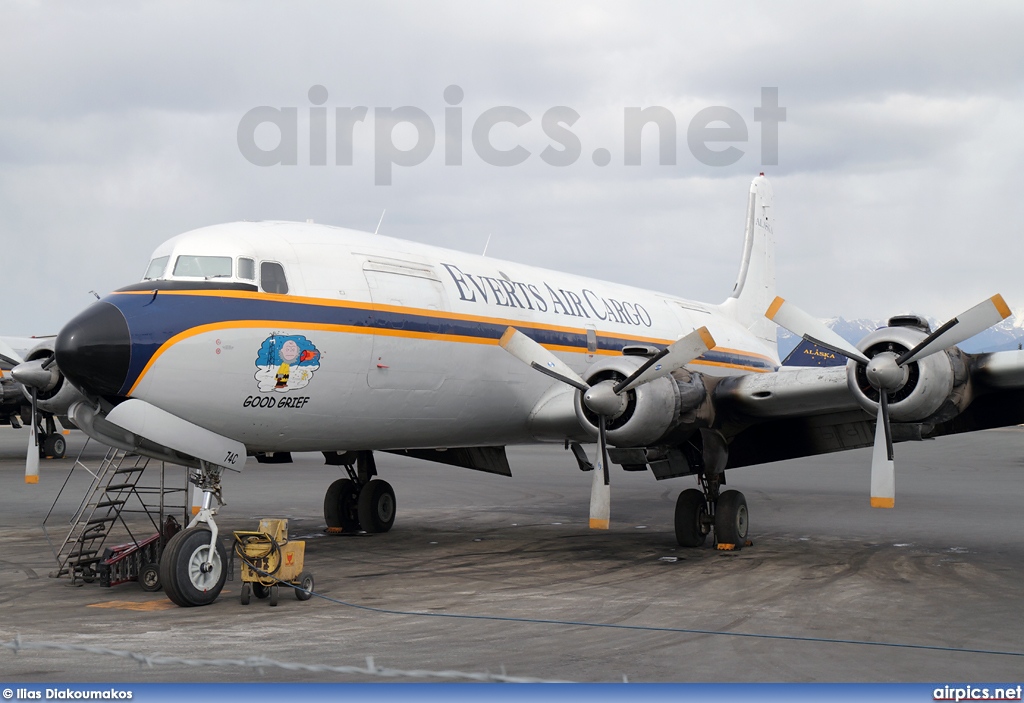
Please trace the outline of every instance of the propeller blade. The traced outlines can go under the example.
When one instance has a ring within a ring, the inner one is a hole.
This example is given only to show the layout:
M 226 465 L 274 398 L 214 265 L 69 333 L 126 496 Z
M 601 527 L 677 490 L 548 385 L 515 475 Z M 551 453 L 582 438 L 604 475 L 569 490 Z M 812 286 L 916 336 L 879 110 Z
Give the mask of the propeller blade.
M 37 399 L 37 389 L 32 387 L 31 419 L 29 425 L 29 438 L 26 457 L 25 480 L 26 484 L 36 484 L 39 480 L 39 453 L 37 429 L 37 413 L 36 409 Z
M 841 355 L 865 365 L 869 363 L 867 358 L 852 345 L 822 323 L 800 309 L 780 297 L 776 297 L 766 312 L 766 317 L 796 335 Z
M 593 529 L 609 529 L 610 521 L 610 486 L 606 436 L 606 418 L 599 414 L 598 460 L 593 472 L 590 508 L 589 526 Z
M 499 342 L 501 347 L 524 363 L 549 376 L 585 392 L 589 387 L 578 374 L 538 343 L 512 327 L 508 327 Z
M 641 366 L 627 378 L 617 384 L 612 390 L 617 394 L 627 391 L 637 386 L 667 375 L 689 363 L 714 347 L 716 342 L 706 327 L 701 327 L 678 340 L 664 349 Z
M 22 358 L 8 343 L 1 339 L 0 340 L 0 362 L 4 362 L 12 366 L 15 366 L 23 362 Z
M 871 506 L 878 508 L 894 508 L 895 480 L 894 457 L 889 417 L 887 393 L 881 390 L 876 426 L 874 447 L 872 456 L 871 479 Z
M 902 366 L 941 350 L 952 347 L 1000 322 L 1012 313 L 1001 295 L 997 294 L 952 319 L 937 329 L 918 345 L 902 355 L 897 360 L 897 365 Z

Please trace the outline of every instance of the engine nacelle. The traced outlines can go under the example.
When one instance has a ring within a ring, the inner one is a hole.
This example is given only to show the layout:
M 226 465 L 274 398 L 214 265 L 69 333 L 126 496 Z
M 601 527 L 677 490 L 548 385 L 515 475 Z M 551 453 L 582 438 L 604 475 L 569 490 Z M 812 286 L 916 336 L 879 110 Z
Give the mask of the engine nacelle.
M 679 430 L 699 426 L 702 421 L 706 424 L 710 413 L 710 401 L 700 374 L 683 369 L 666 376 L 641 385 L 624 393 L 626 400 L 620 412 L 607 420 L 607 435 L 609 444 L 618 447 L 640 447 L 653 445 Z M 588 384 L 593 385 L 607 380 L 618 381 L 627 377 L 647 360 L 641 356 L 623 356 L 599 360 L 582 375 Z M 599 418 L 582 401 L 582 393 L 576 393 L 575 412 L 580 424 L 596 437 L 598 433 Z
M 969 374 L 962 352 L 955 348 L 927 356 L 906 366 L 907 374 L 906 380 L 900 388 L 889 395 L 890 418 L 894 422 L 907 422 L 942 421 L 953 417 L 965 408 L 970 399 L 967 389 Z M 927 331 L 917 326 L 889 326 L 870 333 L 856 345 L 869 359 L 879 353 L 889 351 L 900 354 L 913 348 L 927 336 Z M 864 410 L 873 415 L 878 411 L 879 392 L 870 385 L 863 366 L 851 360 L 847 365 L 847 377 L 848 387 Z
M 40 411 L 59 416 L 65 416 L 71 404 L 79 400 L 84 400 L 83 394 L 69 382 L 59 370 L 54 367 L 56 370 L 54 383 L 49 388 L 37 390 L 37 406 Z M 44 360 L 54 358 L 54 337 L 43 341 L 35 347 L 24 357 L 24 361 Z M 32 393 L 30 388 L 23 387 L 23 393 L 28 402 L 31 403 Z

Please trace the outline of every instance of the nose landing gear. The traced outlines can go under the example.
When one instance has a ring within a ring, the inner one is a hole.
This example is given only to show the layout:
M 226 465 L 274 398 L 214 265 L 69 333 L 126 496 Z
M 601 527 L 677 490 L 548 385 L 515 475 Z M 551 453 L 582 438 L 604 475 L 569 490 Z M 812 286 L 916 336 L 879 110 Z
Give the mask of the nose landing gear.
M 227 557 L 225 548 L 218 538 L 218 529 L 213 517 L 217 510 L 213 505 L 214 500 L 223 505 L 221 497 L 221 467 L 202 461 L 200 472 L 191 479 L 203 492 L 203 501 L 201 509 L 186 529 L 178 533 L 168 541 L 161 556 L 159 567 L 159 582 L 163 584 L 165 592 L 170 600 L 181 607 L 191 607 L 211 604 L 219 596 L 227 577 Z

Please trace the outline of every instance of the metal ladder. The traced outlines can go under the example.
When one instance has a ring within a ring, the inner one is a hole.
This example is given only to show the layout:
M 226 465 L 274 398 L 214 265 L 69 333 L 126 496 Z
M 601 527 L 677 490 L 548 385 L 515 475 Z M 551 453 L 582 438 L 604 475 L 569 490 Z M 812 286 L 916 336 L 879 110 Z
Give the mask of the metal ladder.
M 93 470 L 82 459 L 88 445 L 87 441 L 42 523 L 44 532 L 59 567 L 49 575 L 53 578 L 70 575 L 73 583 L 94 581 L 98 574 L 98 566 L 105 558 L 103 551 L 107 539 L 115 532 L 126 532 L 129 542 L 137 546 L 152 534 L 135 535 L 148 527 L 159 534 L 169 510 L 181 509 L 180 516 L 185 517 L 188 505 L 168 505 L 167 494 L 187 494 L 187 488 L 167 488 L 165 481 L 166 467 L 162 461 L 159 467 L 159 484 L 155 486 L 139 485 L 150 462 L 149 458 L 117 449 L 108 449 L 97 469 Z M 50 537 L 51 518 L 76 469 L 84 469 L 91 477 L 90 486 L 67 524 L 67 531 L 58 548 Z M 133 529 L 124 518 L 126 514 L 144 515 L 147 519 Z M 151 498 L 155 495 L 159 499 L 154 503 Z

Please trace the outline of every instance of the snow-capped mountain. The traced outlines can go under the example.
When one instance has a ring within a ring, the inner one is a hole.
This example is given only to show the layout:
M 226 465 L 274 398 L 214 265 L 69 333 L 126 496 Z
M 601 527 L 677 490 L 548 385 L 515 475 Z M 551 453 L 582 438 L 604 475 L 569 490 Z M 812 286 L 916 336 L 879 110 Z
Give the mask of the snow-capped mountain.
M 1024 345 L 1024 308 L 1019 308 L 1009 317 L 997 325 L 967 340 L 958 346 L 967 353 L 1002 351 L 1017 349 Z M 822 320 L 827 326 L 849 342 L 855 344 L 870 332 L 884 326 L 887 321 L 865 319 L 847 320 L 840 317 Z M 785 359 L 798 343 L 799 339 L 780 327 L 777 335 L 780 359 Z M 940 325 L 943 321 L 927 318 L 933 330 Z

